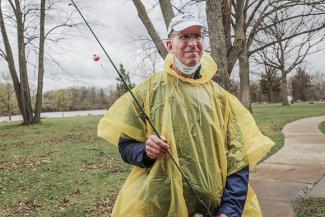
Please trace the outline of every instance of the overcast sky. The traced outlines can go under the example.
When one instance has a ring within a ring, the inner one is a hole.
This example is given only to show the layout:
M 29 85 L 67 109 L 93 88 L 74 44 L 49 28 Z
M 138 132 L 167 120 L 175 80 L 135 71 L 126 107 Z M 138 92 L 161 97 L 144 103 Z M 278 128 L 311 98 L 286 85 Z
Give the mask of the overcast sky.
M 77 1 L 82 9 L 83 14 L 92 24 L 94 30 L 110 56 L 117 67 L 122 63 L 127 70 L 131 72 L 132 80 L 137 83 L 144 79 L 139 72 L 135 72 L 140 61 L 137 57 L 138 50 L 136 44 L 133 40 L 134 36 L 145 31 L 140 19 L 138 18 L 136 9 L 131 1 L 112 0 L 108 1 Z M 55 79 L 47 78 L 45 82 L 46 89 L 60 88 L 63 86 L 82 86 L 86 85 L 91 86 L 104 87 L 115 86 L 116 73 L 101 49 L 87 28 L 82 27 L 82 37 L 76 37 L 72 40 L 64 42 L 69 49 L 69 51 L 53 56 L 59 62 L 64 69 L 64 72 L 53 64 L 50 68 L 54 70 L 53 74 L 59 74 L 60 83 Z M 149 3 L 147 8 L 151 8 L 151 16 L 153 20 L 162 34 L 166 34 L 166 29 L 163 23 L 159 18 L 161 15 L 157 7 L 154 7 Z M 98 54 L 102 59 L 98 62 L 93 62 L 93 54 Z M 70 10 L 75 10 L 72 6 Z
M 78 32 L 79 36 L 74 36 L 70 39 L 65 41 L 60 44 L 64 49 L 47 50 L 47 52 L 51 57 L 47 56 L 44 84 L 44 89 L 46 90 L 77 86 L 86 86 L 107 87 L 115 85 L 115 80 L 116 74 L 108 61 L 99 47 L 95 42 L 90 33 L 85 27 L 82 27 L 80 32 Z M 135 73 L 137 65 L 139 64 L 139 58 L 137 58 L 137 48 L 132 39 L 134 35 L 144 32 L 144 28 L 138 16 L 134 4 L 129 0 L 105 0 L 95 1 L 75 0 L 82 7 L 82 11 L 87 19 L 93 23 L 104 24 L 93 26 L 94 30 L 116 65 L 123 63 L 126 69 L 131 72 L 132 79 L 138 83 L 143 79 L 143 76 L 139 76 L 139 72 Z M 307 66 L 310 70 L 314 71 L 325 72 L 325 51 L 309 56 Z M 166 34 L 166 28 L 163 23 L 161 13 L 158 7 L 153 7 L 151 1 L 147 1 L 147 9 L 150 8 L 150 16 L 162 36 Z M 32 88 L 36 87 L 35 79 L 36 72 L 30 71 L 30 78 L 32 81 Z M 92 60 L 93 53 L 101 56 L 101 60 L 98 64 Z M 0 71 L 7 71 L 7 66 L 4 61 L 0 61 Z M 67 8 L 74 10 L 71 6 L 69 7 L 67 2 Z M 49 61 L 50 57 L 56 61 Z M 325 41 L 322 46 L 325 47 Z

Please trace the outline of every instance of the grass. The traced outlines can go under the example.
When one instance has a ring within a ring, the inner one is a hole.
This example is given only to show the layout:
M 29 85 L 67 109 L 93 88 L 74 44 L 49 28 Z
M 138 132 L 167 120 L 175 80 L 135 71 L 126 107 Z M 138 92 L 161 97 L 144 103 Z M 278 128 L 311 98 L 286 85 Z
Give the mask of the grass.
M 23 216 L 27 215 L 38 216 L 107 216 L 111 211 L 112 205 L 118 190 L 128 174 L 130 167 L 120 161 L 117 150 L 96 136 L 96 127 L 100 117 L 90 116 L 59 119 L 45 119 L 42 124 L 28 127 L 18 125 L 18 123 L 0 124 L 0 216 Z
M 96 130 L 100 116 L 89 116 L 58 119 L 45 119 L 42 124 L 26 127 L 16 122 L 10 123 L 0 123 L 0 216 L 109 216 L 116 196 L 131 167 L 121 162 L 117 149 L 96 136 Z M 275 153 L 283 144 L 283 136 L 280 129 L 287 123 L 305 117 L 321 115 L 325 115 L 325 104 L 295 104 L 289 107 L 283 107 L 277 104 L 270 105 L 253 105 L 254 116 L 261 130 L 278 144 L 271 152 Z
M 325 198 L 314 198 L 312 199 L 300 199 L 295 202 L 294 207 L 297 214 L 296 216 L 299 217 L 325 217 Z
M 321 122 L 323 123 L 320 123 L 319 127 L 320 131 L 324 133 L 325 135 L 325 122 Z

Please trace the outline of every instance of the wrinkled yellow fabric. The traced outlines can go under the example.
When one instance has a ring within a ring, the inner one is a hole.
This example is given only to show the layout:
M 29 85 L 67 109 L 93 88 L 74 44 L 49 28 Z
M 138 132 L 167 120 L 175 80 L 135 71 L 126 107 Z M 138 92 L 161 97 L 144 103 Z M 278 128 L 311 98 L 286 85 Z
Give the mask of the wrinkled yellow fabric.
M 257 163 L 273 146 L 273 142 L 259 131 L 251 115 L 234 96 L 224 90 L 211 80 L 217 69 L 216 64 L 208 54 L 204 53 L 201 60 L 201 78 L 195 80 L 180 76 L 170 67 L 173 63 L 173 55 L 168 55 L 165 60 L 164 71 L 156 73 L 132 90 L 161 135 L 167 138 L 170 145 L 171 153 L 201 197 L 212 211 L 220 206 L 222 196 L 227 176 L 238 171 L 247 165 L 253 169 Z M 186 217 L 199 208 L 196 199 L 184 181 L 170 158 L 166 156 L 157 160 L 151 168 L 144 168 L 134 167 L 129 175 L 118 196 L 112 213 L 112 217 Z M 147 138 L 153 131 L 129 93 L 119 98 L 100 121 L 98 129 L 98 135 L 116 146 L 121 135 L 126 135 L 141 142 L 145 142 Z M 248 195 L 244 210 L 243 217 L 257 217 L 262 216 L 255 193 L 249 186 Z

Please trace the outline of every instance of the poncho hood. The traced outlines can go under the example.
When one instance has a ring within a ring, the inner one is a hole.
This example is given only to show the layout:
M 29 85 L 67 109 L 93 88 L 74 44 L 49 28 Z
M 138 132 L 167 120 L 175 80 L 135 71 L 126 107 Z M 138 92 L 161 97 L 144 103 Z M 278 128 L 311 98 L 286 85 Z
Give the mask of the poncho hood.
M 202 84 L 207 82 L 211 80 L 216 73 L 217 71 L 217 65 L 210 55 L 208 53 L 204 52 L 202 56 L 200 61 L 201 63 L 201 69 L 200 73 L 201 77 L 198 79 L 187 78 L 180 75 L 174 70 L 170 67 L 174 62 L 174 56 L 171 52 L 166 56 L 164 66 L 164 71 L 176 77 L 181 80 L 189 83 L 198 84 Z

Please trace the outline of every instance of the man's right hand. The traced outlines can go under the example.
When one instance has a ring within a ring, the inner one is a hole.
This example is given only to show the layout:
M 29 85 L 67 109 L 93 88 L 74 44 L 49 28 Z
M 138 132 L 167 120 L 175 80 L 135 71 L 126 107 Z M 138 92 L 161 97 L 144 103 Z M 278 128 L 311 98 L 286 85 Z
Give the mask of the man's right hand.
M 146 152 L 147 156 L 151 159 L 156 159 L 162 156 L 168 152 L 169 148 L 168 142 L 166 138 L 162 136 L 161 135 L 161 139 L 155 135 L 150 135 L 146 142 Z

